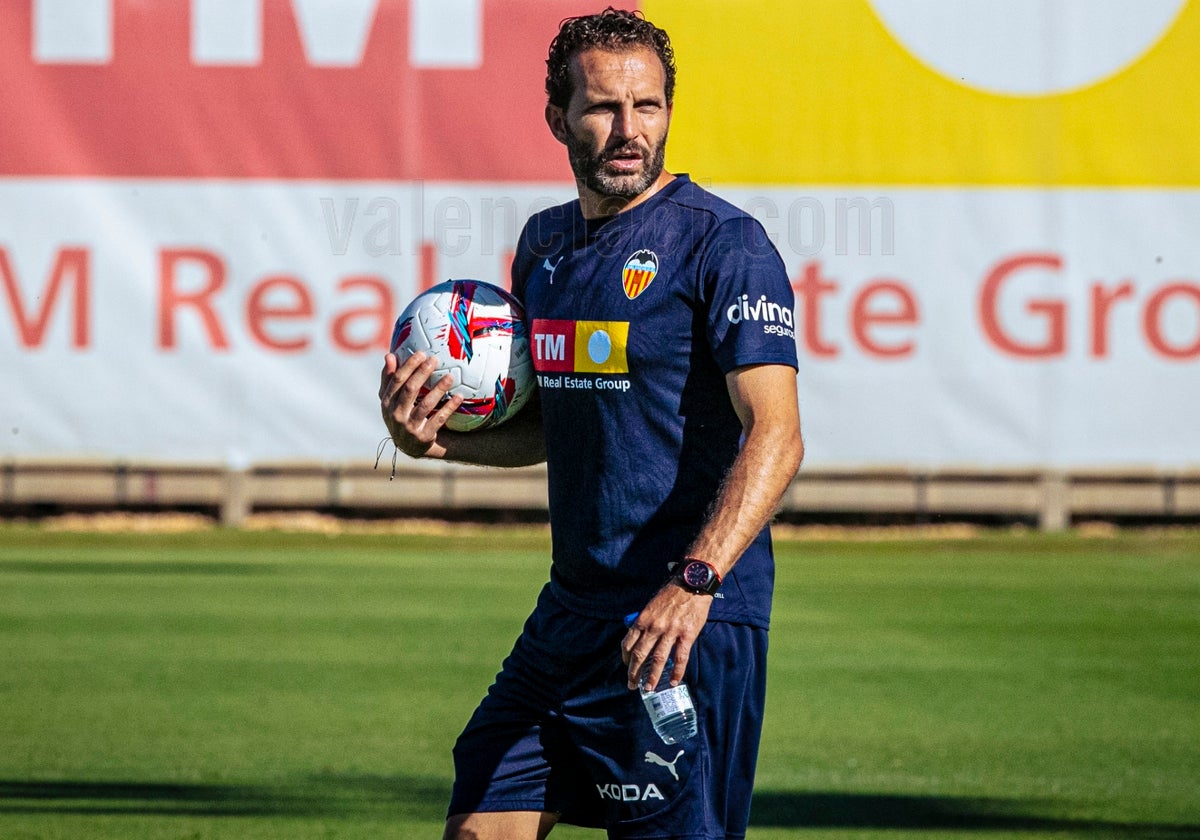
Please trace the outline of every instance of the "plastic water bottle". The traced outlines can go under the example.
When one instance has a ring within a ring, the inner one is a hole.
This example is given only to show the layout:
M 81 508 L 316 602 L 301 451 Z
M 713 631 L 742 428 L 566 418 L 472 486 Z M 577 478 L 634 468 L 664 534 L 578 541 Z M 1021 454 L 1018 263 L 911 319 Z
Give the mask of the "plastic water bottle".
M 686 682 L 674 687 L 670 686 L 670 673 L 673 668 L 673 658 L 669 657 L 656 687 L 648 684 L 648 666 L 644 669 L 639 681 L 639 692 L 654 729 L 664 743 L 669 745 L 694 737 L 697 733 L 697 714 Z M 626 627 L 631 626 L 639 614 L 635 613 L 625 617 Z

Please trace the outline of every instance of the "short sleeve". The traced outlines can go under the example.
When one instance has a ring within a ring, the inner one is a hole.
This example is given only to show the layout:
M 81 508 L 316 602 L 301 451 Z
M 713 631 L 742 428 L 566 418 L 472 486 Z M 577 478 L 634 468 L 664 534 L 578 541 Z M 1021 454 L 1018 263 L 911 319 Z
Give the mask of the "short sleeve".
M 794 295 L 783 262 L 762 226 L 751 217 L 743 215 L 724 221 L 706 240 L 700 266 L 701 295 L 707 306 L 707 334 L 715 360 L 724 374 L 745 365 L 775 363 L 798 367 L 795 337 Z

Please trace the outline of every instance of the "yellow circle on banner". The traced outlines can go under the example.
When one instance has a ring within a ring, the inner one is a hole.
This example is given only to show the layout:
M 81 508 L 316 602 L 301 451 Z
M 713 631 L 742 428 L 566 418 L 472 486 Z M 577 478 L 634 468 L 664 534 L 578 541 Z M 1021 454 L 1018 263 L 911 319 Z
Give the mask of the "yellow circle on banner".
M 725 183 L 1078 186 L 1200 186 L 1200 146 L 1194 138 L 1200 122 L 1200 62 L 1195 59 L 1195 44 L 1200 43 L 1200 0 L 1190 1 L 1160 40 L 1126 66 L 1091 85 L 1043 96 L 1014 96 L 972 88 L 940 74 L 894 38 L 866 0 L 645 0 L 645 16 L 670 32 L 678 57 L 679 79 L 669 153 L 670 169 Z

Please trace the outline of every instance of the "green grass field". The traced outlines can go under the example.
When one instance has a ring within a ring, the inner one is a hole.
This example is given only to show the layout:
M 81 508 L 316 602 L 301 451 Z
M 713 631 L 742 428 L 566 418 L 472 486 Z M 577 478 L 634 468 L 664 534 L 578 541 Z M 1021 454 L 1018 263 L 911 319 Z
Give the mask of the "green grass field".
M 174 535 L 86 535 L 0 527 L 0 838 L 229 838 L 438 838 L 451 781 L 450 746 L 516 634 L 547 572 L 547 538 L 541 531 L 497 529 L 448 537 L 209 532 Z M 780 542 L 770 690 L 750 838 L 1173 838 L 1200 837 L 1200 535 L 1194 532 L 1094 539 L 1003 534 L 962 541 Z M 553 837 L 580 840 L 602 834 L 561 826 Z

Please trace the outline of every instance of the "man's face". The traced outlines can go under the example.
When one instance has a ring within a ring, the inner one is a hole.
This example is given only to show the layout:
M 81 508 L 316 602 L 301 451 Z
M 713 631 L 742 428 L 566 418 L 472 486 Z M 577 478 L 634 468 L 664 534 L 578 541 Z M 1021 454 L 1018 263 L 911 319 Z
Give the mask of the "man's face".
M 653 185 L 663 170 L 671 110 L 665 98 L 665 76 L 661 62 L 653 50 L 637 48 L 617 53 L 589 48 L 571 59 L 571 72 L 574 88 L 567 110 L 548 107 L 548 118 L 552 131 L 567 147 L 570 163 L 576 179 L 598 196 L 629 200 L 641 195 Z

